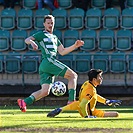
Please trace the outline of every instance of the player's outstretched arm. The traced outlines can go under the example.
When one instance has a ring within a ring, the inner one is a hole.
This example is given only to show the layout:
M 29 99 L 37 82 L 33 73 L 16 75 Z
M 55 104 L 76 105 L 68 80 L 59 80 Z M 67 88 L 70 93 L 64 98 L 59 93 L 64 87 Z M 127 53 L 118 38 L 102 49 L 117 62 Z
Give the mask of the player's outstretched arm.
M 80 40 L 77 40 L 72 46 L 64 48 L 65 47 L 61 44 L 62 45 L 58 46 L 58 51 L 61 55 L 65 55 L 71 52 L 77 48 L 83 46 L 84 45 L 84 41 Z
M 35 40 L 34 37 L 31 36 L 25 39 L 25 43 L 29 45 L 30 43 L 33 48 L 33 50 L 37 50 L 38 49 L 38 45 L 36 44 L 34 40 Z

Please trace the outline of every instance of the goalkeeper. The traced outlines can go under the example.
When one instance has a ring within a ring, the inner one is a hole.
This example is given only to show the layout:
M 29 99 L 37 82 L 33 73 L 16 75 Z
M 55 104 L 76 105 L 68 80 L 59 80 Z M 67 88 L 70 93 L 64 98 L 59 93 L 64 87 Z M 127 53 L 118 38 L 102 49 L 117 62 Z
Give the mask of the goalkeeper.
M 109 106 L 113 105 L 115 106 L 121 104 L 121 101 L 119 100 L 112 100 L 106 99 L 103 97 L 97 94 L 97 92 L 96 87 L 101 84 L 102 84 L 103 77 L 102 76 L 103 71 L 99 69 L 91 69 L 88 73 L 89 80 L 84 83 L 81 87 L 79 94 L 79 100 L 77 101 L 72 102 L 72 103 L 65 106 L 61 108 L 58 108 L 54 110 L 49 113 L 48 113 L 47 117 L 53 117 L 57 115 L 62 112 L 67 111 L 78 111 L 82 117 L 87 118 L 104 117 L 118 117 L 118 112 L 112 111 L 107 112 L 107 111 L 100 110 L 96 109 L 96 103 L 99 102 Z

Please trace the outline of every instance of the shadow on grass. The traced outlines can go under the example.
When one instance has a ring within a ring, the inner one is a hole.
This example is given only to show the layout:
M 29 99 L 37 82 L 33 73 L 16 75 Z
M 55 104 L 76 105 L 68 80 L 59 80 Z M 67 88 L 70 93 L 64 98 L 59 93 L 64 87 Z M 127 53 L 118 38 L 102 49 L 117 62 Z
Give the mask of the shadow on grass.
M 54 109 L 59 107 L 55 106 L 29 106 L 27 109 L 27 110 L 26 114 L 34 114 L 39 113 L 37 114 L 42 113 L 46 113 L 46 114 L 53 110 Z M 133 108 L 130 107 L 132 106 L 128 106 L 124 107 L 115 107 L 117 108 L 111 107 L 112 108 L 108 107 L 103 107 L 103 108 L 101 107 L 97 109 L 99 109 L 107 111 L 118 111 L 120 113 L 133 113 Z M 22 113 L 19 109 L 19 107 L 17 106 L 0 106 L 1 113 L 4 114 L 18 114 Z M 76 111 L 67 111 L 64 113 L 74 113 L 78 111 Z

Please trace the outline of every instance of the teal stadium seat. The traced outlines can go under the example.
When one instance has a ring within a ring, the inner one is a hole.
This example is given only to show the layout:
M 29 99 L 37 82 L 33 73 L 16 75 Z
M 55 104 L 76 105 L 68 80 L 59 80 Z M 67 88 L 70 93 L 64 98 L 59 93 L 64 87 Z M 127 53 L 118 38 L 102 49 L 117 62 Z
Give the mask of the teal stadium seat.
M 68 47 L 74 44 L 77 39 L 79 39 L 79 32 L 76 30 L 71 30 L 69 29 L 64 31 L 63 40 L 63 45 L 66 47 Z
M 5 67 L 5 72 L 8 73 L 12 74 L 17 73 L 19 73 L 21 69 L 20 67 L 21 61 L 21 54 L 16 52 L 11 52 L 7 53 L 7 55 L 5 56 L 5 60 L 4 63 L 5 61 L 4 66 L 5 66 L 4 69 Z
M 3 72 L 4 69 L 3 64 L 4 60 L 4 56 L 3 53 L 0 52 L 0 73 Z
M 113 52 L 110 56 L 109 62 L 110 68 L 110 72 L 115 73 L 122 73 L 126 71 L 126 57 L 124 52 L 120 51 L 115 51 L 117 52 Z
M 38 71 L 38 64 L 40 60 L 40 56 L 35 52 L 32 51 L 31 53 L 30 51 L 25 53 L 22 55 L 22 70 L 23 72 L 28 74 L 33 73 L 39 72 Z
M 31 9 L 27 9 L 23 8 L 24 9 L 20 9 L 18 12 L 17 19 L 17 28 L 23 30 L 27 30 L 32 28 L 32 25 L 33 13 Z
M 102 11 L 100 9 L 96 8 L 91 8 L 87 10 L 85 17 L 85 27 L 91 29 L 97 29 L 101 27 L 101 25 Z
M 133 7 L 133 0 L 126 0 L 126 3 L 127 7 Z
M 3 9 L 1 12 L 0 17 L 0 28 L 6 30 L 10 30 L 15 28 L 15 23 L 16 15 L 16 11 L 14 9 L 10 8 L 6 8 L 7 9 Z
M 104 73 L 108 72 L 109 68 L 108 63 L 109 65 L 109 54 L 107 52 L 99 51 L 101 52 L 97 51 L 99 52 L 94 53 L 91 60 L 92 60 L 92 68 L 97 69 L 101 69 Z
M 91 68 L 91 57 L 90 53 L 86 52 L 87 53 L 83 52 L 78 52 L 80 53 L 76 53 L 74 58 L 74 62 L 75 64 L 74 65 L 75 69 L 74 70 L 78 73 L 87 73 Z
M 82 30 L 81 34 L 80 39 L 84 41 L 84 45 L 79 48 L 84 51 L 88 51 L 95 50 L 96 46 L 96 40 L 97 34 L 96 36 L 96 31 L 92 29 L 93 30 L 89 29 L 84 29 L 86 30 Z
M 70 53 L 64 56 L 59 55 L 61 54 L 57 55 L 58 60 L 60 61 L 72 69 L 74 69 L 74 65 L 73 61 L 74 63 L 73 59 L 74 61 L 74 57 L 73 53 Z
M 114 29 L 118 28 L 119 27 L 119 23 L 120 11 L 116 8 L 109 8 L 105 10 L 103 16 L 103 28 Z
M 45 15 L 49 15 L 50 13 L 51 12 L 47 9 L 44 8 L 40 9 L 39 9 L 35 11 L 34 16 L 34 29 L 40 30 L 44 29 L 44 24 L 43 26 L 44 21 L 44 17 Z
M 105 51 L 109 50 L 113 50 L 114 46 L 114 39 L 115 35 L 114 37 L 114 31 L 109 29 L 103 29 L 99 31 L 98 42 L 98 49 L 101 50 L 105 50 L 103 51 L 107 50 Z
M 83 28 L 84 26 L 84 19 L 85 13 L 83 9 L 79 8 L 73 8 L 75 9 L 70 9 L 70 11 L 68 17 L 68 28 L 70 29 L 74 29 L 78 30 Z
M 55 28 L 58 29 L 62 29 L 66 28 L 67 24 L 67 11 L 64 9 L 59 8 L 54 10 L 53 9 L 52 14 L 55 18 Z
M 60 8 L 67 9 L 72 7 L 72 0 L 58 0 L 59 6 Z
M 121 28 L 129 29 L 133 29 L 133 8 L 124 8 L 126 9 L 122 10 L 121 20 L 120 24 Z
M 57 29 L 54 29 L 53 34 L 55 34 L 62 43 L 62 31 Z
M 116 37 L 116 49 L 119 50 L 123 51 L 127 50 L 131 50 L 132 40 L 132 31 L 127 29 L 128 30 L 124 29 L 120 29 L 122 30 L 117 30 Z
M 11 43 L 11 49 L 15 51 L 22 51 L 26 49 L 25 38 L 26 40 L 27 35 L 27 31 L 23 30 L 15 30 L 12 32 Z
M 10 33 L 10 32 L 6 30 L 0 30 L 0 51 L 5 51 L 9 49 Z
M 106 8 L 106 0 L 91 0 L 91 7 L 102 8 Z
M 36 7 L 36 2 L 38 1 L 34 0 L 24 0 L 22 1 L 23 3 L 23 8 L 31 9 L 35 9 Z
M 127 55 L 127 63 L 128 67 L 127 68 L 128 72 L 133 73 L 133 52 L 132 52 L 128 54 Z

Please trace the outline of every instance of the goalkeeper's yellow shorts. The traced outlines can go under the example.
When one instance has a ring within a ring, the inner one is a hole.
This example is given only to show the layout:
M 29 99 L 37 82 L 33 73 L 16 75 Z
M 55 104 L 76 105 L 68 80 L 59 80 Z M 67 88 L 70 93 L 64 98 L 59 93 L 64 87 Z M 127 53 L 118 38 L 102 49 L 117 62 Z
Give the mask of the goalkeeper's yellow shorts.
M 94 109 L 94 111 L 92 111 L 92 115 L 88 109 L 88 115 L 90 115 L 98 117 L 104 117 L 104 111 L 102 110 Z M 81 114 L 81 110 L 79 110 L 80 115 L 83 117 L 82 112 Z

